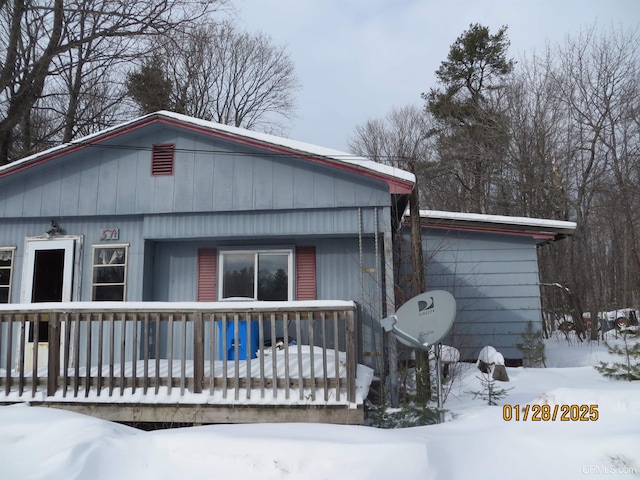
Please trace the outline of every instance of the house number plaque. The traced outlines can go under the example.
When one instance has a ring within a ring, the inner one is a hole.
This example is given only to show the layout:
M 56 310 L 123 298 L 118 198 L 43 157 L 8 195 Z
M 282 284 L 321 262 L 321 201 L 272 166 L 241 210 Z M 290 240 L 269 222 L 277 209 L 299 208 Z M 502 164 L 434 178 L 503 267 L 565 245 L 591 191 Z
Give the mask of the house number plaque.
M 100 240 L 118 240 L 119 238 L 119 228 L 102 228 L 101 231 Z

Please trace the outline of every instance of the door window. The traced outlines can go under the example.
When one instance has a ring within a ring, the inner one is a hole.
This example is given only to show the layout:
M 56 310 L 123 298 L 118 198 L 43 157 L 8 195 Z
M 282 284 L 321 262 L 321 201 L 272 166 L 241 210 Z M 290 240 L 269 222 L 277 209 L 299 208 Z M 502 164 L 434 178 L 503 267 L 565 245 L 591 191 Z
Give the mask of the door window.
M 34 257 L 34 272 L 31 298 L 33 303 L 52 302 L 62 302 L 62 297 L 65 251 L 64 249 L 48 249 L 46 250 L 36 250 Z

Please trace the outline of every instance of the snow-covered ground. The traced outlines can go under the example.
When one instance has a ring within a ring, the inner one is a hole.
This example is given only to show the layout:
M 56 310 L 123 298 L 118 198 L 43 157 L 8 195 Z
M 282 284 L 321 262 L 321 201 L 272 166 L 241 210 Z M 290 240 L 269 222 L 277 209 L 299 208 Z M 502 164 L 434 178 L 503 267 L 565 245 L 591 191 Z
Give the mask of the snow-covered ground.
M 480 390 L 479 370 L 466 364 L 452 381 L 445 406 L 449 410 L 446 423 L 438 425 L 391 430 L 362 427 L 306 424 L 215 425 L 146 432 L 96 419 L 58 410 L 19 405 L 0 408 L 0 478 L 7 479 L 252 479 L 464 479 L 528 479 L 640 478 L 640 382 L 624 382 L 603 378 L 592 366 L 609 358 L 605 345 L 570 343 L 563 339 L 546 341 L 547 368 L 506 368 L 511 381 L 498 386 L 511 389 L 498 406 L 489 406 L 471 393 Z M 533 421 L 534 411 L 552 413 L 558 405 L 556 420 Z M 579 411 L 582 404 L 592 408 L 582 416 Z M 505 406 L 512 420 L 504 420 Z M 559 420 L 565 410 L 568 421 Z

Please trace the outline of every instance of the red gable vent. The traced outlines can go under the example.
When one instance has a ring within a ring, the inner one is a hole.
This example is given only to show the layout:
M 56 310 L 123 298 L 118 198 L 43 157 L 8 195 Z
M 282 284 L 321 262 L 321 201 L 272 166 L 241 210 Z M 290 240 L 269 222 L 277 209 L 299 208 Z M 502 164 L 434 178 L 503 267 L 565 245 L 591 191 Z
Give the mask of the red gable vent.
M 152 163 L 151 172 L 153 176 L 169 176 L 174 174 L 174 162 L 175 144 L 157 144 L 153 145 L 152 154 Z
M 314 246 L 305 246 L 303 247 L 297 247 L 296 252 L 296 300 L 316 300 L 316 250 Z
M 217 249 L 198 249 L 198 270 L 197 293 L 197 301 L 216 301 L 216 285 L 217 263 Z

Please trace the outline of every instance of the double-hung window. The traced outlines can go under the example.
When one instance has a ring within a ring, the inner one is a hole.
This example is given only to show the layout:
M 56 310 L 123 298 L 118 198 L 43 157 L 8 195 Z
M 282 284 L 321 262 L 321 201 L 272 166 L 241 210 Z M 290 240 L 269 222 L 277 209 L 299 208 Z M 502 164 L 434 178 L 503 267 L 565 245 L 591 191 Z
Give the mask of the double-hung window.
M 15 247 L 0 247 L 0 303 L 9 303 L 11 298 L 11 285 L 13 262 Z
M 128 245 L 122 245 L 93 245 L 92 297 L 93 301 L 126 301 L 126 289 Z
M 226 250 L 220 252 L 221 267 L 220 272 L 220 299 L 224 299 L 241 297 L 267 301 L 287 301 L 293 299 L 292 250 L 284 249 L 280 250 Z

